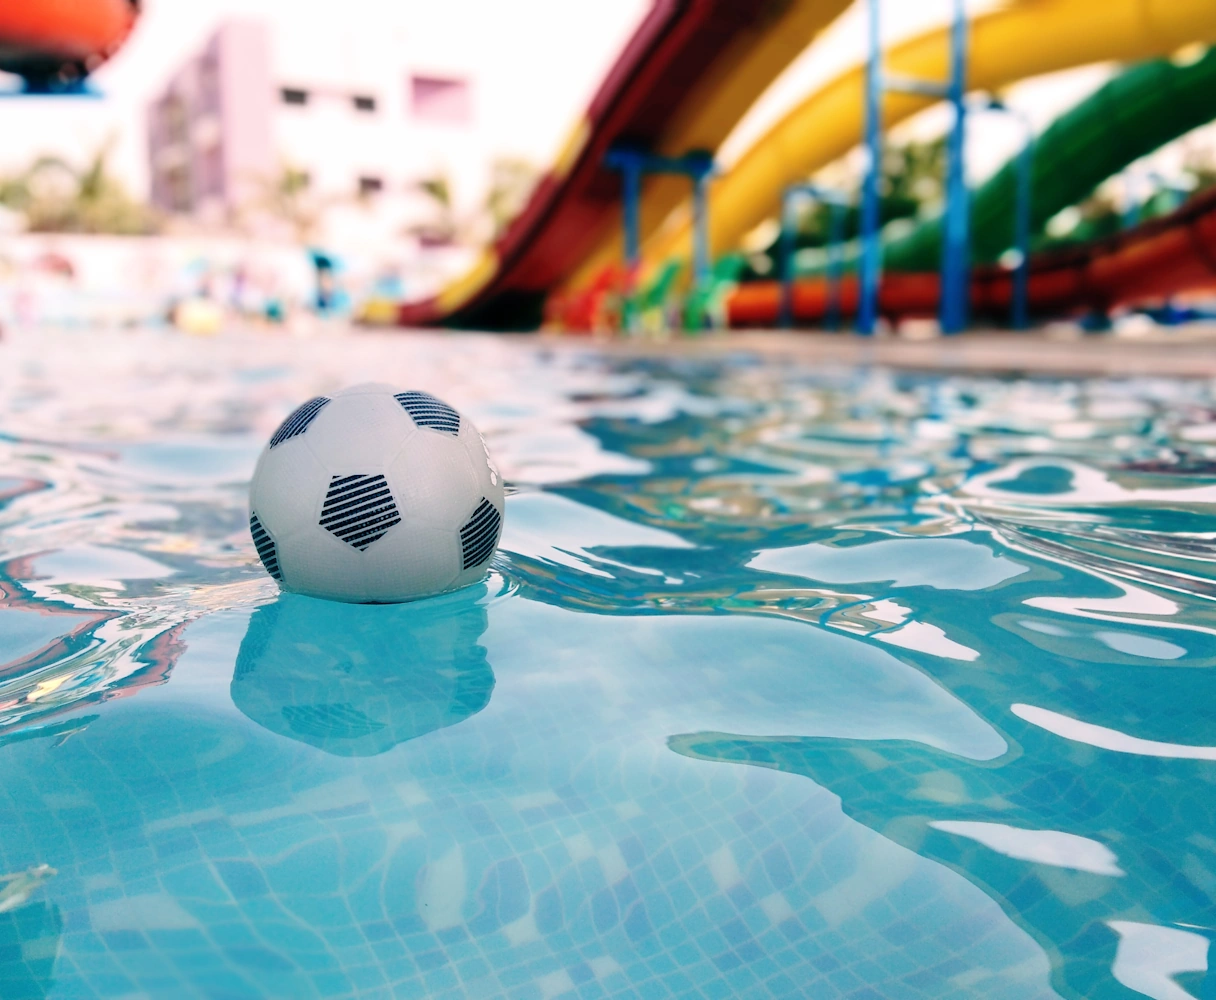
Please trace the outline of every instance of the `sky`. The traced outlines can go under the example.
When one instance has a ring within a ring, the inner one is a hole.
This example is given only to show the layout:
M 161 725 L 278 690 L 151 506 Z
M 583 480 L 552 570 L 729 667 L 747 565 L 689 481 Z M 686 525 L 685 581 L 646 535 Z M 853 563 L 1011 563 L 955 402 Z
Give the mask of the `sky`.
M 80 162 L 113 135 L 112 167 L 136 194 L 148 191 L 143 109 L 182 61 L 198 49 L 219 22 L 231 16 L 263 17 L 275 32 L 291 38 L 293 51 L 332 63 L 337 47 L 353 52 L 370 38 L 381 45 L 400 45 L 423 70 L 467 69 L 475 74 L 476 127 L 486 133 L 486 144 L 502 155 L 520 156 L 542 166 L 551 161 L 569 130 L 652 0 L 343 0 L 339 20 L 335 22 L 333 0 L 144 0 L 144 12 L 130 41 L 94 78 L 101 98 L 0 99 L 0 171 L 16 169 L 41 153 L 54 152 Z M 857 3 L 786 71 L 739 124 L 720 152 L 726 167 L 811 89 L 863 57 L 866 22 L 863 3 Z M 1007 99 L 1041 126 L 1107 79 L 1113 68 L 1097 65 L 1012 87 Z M 978 180 L 992 171 L 1019 146 L 1021 130 L 1005 116 L 975 116 L 968 147 L 970 173 Z M 893 41 L 948 21 L 952 0 L 888 0 L 883 6 L 883 39 Z M 949 124 L 949 111 L 938 106 L 900 129 L 903 135 L 939 135 Z M 976 15 L 1000 0 L 968 0 L 968 12 Z
M 236 16 L 265 18 L 274 33 L 289 36 L 294 54 L 316 51 L 318 62 L 333 62 L 333 49 L 354 42 L 395 40 L 417 54 L 420 69 L 476 68 L 477 127 L 487 131 L 503 152 L 546 164 L 649 4 L 646 0 L 444 0 L 441 4 L 419 0 L 328 0 L 144 0 L 141 18 L 125 47 L 93 76 L 102 98 L 11 98 L 0 101 L 0 171 L 22 166 L 40 153 L 54 152 L 79 161 L 113 134 L 117 137 L 112 166 L 136 193 L 148 190 L 143 110 L 182 62 L 199 49 L 220 21 Z

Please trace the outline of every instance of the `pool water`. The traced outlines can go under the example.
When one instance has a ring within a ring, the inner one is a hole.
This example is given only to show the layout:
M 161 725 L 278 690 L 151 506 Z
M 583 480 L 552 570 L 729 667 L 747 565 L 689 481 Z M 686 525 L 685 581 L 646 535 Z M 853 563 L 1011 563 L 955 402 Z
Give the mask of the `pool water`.
M 373 336 L 183 338 L 135 332 L 10 337 L 0 355 L 0 997 L 863 998 L 1216 997 L 1207 954 L 1216 926 L 1216 386 L 1201 381 L 1055 380 L 822 369 L 805 361 L 722 350 L 643 355 L 506 338 Z M 504 542 L 485 584 L 412 605 L 355 607 L 281 594 L 259 565 L 247 529 L 247 482 L 261 444 L 299 401 L 368 378 L 433 391 L 480 426 L 510 486 Z

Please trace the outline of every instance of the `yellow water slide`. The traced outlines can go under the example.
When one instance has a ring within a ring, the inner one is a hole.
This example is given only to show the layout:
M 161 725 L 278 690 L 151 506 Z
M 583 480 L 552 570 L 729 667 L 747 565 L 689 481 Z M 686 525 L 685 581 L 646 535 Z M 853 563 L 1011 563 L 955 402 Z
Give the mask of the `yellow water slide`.
M 997 90 L 1026 78 L 1096 62 L 1139 60 L 1167 55 L 1193 42 L 1216 43 L 1216 0 L 1018 0 L 971 21 L 967 88 L 974 90 Z M 749 150 L 729 172 L 712 182 L 709 225 L 712 251 L 716 255 L 735 249 L 746 234 L 765 219 L 777 215 L 782 190 L 842 156 L 862 140 L 865 68 L 861 63 L 806 97 Z M 950 32 L 945 28 L 922 34 L 887 51 L 885 71 L 910 77 L 944 81 L 948 73 Z M 691 255 L 691 226 L 686 207 L 680 205 L 642 246 L 646 271 L 673 257 Z M 622 255 L 619 233 L 603 241 L 584 262 L 568 286 L 577 289 Z M 933 99 L 891 92 L 884 97 L 884 122 L 889 128 L 928 106 Z
M 772 82 L 852 0 L 655 0 L 604 80 L 550 171 L 541 179 L 527 205 L 487 250 L 472 271 L 434 297 L 396 305 L 396 318 L 403 326 L 437 324 L 524 328 L 539 317 L 545 294 L 569 279 L 586 256 L 620 228 L 620 180 L 604 165 L 605 154 L 617 143 L 640 146 L 661 154 L 678 155 L 694 150 L 715 151 L 739 119 Z M 687 195 L 687 180 L 651 177 L 641 209 L 641 233 L 650 234 Z
M 739 120 L 788 65 L 802 53 L 815 37 L 847 8 L 852 0 L 790 0 L 774 6 L 775 11 L 761 24 L 751 26 L 731 40 L 675 116 L 652 151 L 661 155 L 678 156 L 696 150 L 716 151 Z M 689 195 L 689 183 L 686 178 L 658 175 L 648 179 L 639 207 L 641 236 L 648 237 Z M 616 231 L 616 261 L 622 254 L 621 235 Z

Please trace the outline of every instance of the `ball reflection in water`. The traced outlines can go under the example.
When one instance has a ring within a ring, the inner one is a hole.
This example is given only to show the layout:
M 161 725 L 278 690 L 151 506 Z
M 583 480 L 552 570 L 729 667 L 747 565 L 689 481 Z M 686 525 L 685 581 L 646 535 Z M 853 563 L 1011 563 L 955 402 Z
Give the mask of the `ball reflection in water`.
M 339 756 L 369 756 L 385 752 L 396 745 L 469 718 L 488 705 L 495 679 L 480 639 L 487 626 L 484 584 L 437 598 L 401 605 L 347 605 L 287 593 L 255 611 L 239 650 L 230 692 L 234 704 L 250 719 L 270 731 Z

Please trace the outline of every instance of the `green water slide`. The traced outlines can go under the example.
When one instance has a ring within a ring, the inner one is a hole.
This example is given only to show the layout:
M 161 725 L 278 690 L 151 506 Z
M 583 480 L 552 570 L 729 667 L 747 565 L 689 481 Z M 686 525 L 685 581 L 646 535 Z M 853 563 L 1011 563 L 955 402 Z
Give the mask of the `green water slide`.
M 1141 157 L 1216 118 L 1216 51 L 1213 47 L 1199 58 L 1151 61 L 1131 67 L 1057 119 L 1037 138 L 1033 169 L 1032 232 L 1039 233 L 1052 216 L 1087 197 L 1097 185 Z M 1009 162 L 974 192 L 972 212 L 972 259 L 978 263 L 992 262 L 1015 243 L 1013 234 L 1017 173 L 1016 159 Z M 932 271 L 940 262 L 942 222 L 934 217 L 904 237 L 888 241 L 883 255 L 886 268 L 902 271 Z
M 1061 116 L 1036 139 L 1032 178 L 1032 234 L 1041 233 L 1048 220 L 1060 211 L 1085 199 L 1098 185 L 1138 159 L 1216 118 L 1216 47 L 1187 58 L 1155 60 L 1135 65 L 1117 76 Z M 991 263 L 1014 244 L 1014 208 L 1016 199 L 1017 163 L 1016 156 L 972 194 L 972 250 L 974 263 Z M 920 222 L 911 232 L 885 242 L 884 268 L 897 271 L 934 271 L 940 265 L 942 226 L 940 216 Z M 732 254 L 722 260 L 732 282 L 744 267 L 742 255 Z M 858 244 L 852 243 L 842 252 L 842 267 L 852 269 L 858 257 Z M 825 264 L 797 267 L 798 276 L 823 275 Z M 659 282 L 667 292 L 673 287 L 665 268 Z M 708 298 L 720 294 L 716 287 L 708 291 Z

